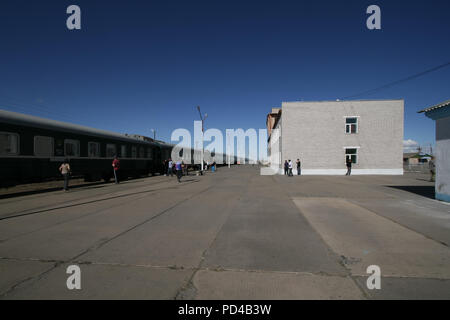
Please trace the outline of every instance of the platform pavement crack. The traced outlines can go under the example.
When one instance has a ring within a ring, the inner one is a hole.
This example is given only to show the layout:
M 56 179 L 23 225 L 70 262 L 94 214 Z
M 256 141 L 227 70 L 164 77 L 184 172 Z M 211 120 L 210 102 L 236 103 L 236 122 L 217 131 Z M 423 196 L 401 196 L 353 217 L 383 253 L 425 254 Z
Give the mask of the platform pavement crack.
M 102 198 L 85 202 L 77 203 L 64 206 L 56 207 L 52 207 L 41 210 L 36 211 L 28 212 L 1 217 L 0 221 L 5 220 L 26 216 L 31 215 L 53 211 L 63 209 L 95 203 L 103 201 L 111 200 L 135 195 L 145 193 L 149 193 L 162 190 L 168 189 L 175 188 L 174 186 L 164 188 L 160 189 L 154 189 L 146 190 L 134 193 L 127 193 L 115 196 L 111 196 L 106 198 Z M 195 182 L 187 182 L 190 184 Z M 72 201 L 74 202 L 78 200 Z
M 1 239 L 0 242 L 4 242 L 24 236 L 47 229 L 60 225 L 64 225 L 63 224 L 72 222 L 86 217 L 95 215 L 111 209 L 112 208 L 117 208 L 122 206 L 127 205 L 131 202 L 134 202 L 142 199 L 147 197 L 147 195 L 139 197 L 135 198 L 134 198 L 128 201 L 123 202 L 119 205 L 115 205 L 97 210 L 88 212 L 88 213 L 78 216 L 74 218 L 63 221 L 47 226 L 36 229 L 29 232 L 19 234 L 5 239 Z
M 286 196 L 291 202 L 296 209 L 297 211 L 303 218 L 312 230 L 314 230 L 317 235 L 321 240 L 328 252 L 332 254 L 332 257 L 341 257 L 340 259 L 333 259 L 336 263 L 343 267 L 343 269 L 346 273 L 346 277 L 351 280 L 358 289 L 362 295 L 364 297 L 367 299 L 371 299 L 370 298 L 367 294 L 361 287 L 356 280 L 352 277 L 351 270 L 347 268 L 340 255 L 331 248 L 322 236 L 310 222 L 297 206 L 295 204 L 293 200 L 295 199 L 290 196 Z M 280 188 L 281 188 L 278 183 L 276 185 Z
M 238 194 L 235 200 L 235 205 L 228 209 L 229 213 L 226 217 L 223 222 L 218 229 L 216 234 L 210 243 L 202 253 L 200 260 L 198 264 L 194 269 L 191 275 L 185 285 L 181 286 L 175 295 L 173 300 L 185 300 L 185 298 L 192 299 L 196 293 L 196 289 L 193 283 L 193 280 L 198 272 L 205 269 L 202 267 L 205 260 L 206 253 L 208 252 L 216 241 L 222 230 L 224 226 L 227 222 L 238 202 L 241 201 L 241 196 L 242 195 Z M 247 182 L 247 188 L 250 183 L 251 178 L 246 180 Z M 224 179 L 227 180 L 228 178 Z
M 28 277 L 18 282 L 13 285 L 3 293 L 0 293 L 0 299 L 7 296 L 9 294 L 15 290 L 22 285 L 27 284 L 25 283 L 31 284 L 39 280 L 47 274 L 58 267 L 61 263 L 60 262 L 56 262 L 53 266 L 37 275 Z
M 69 203 L 75 203 L 78 201 L 91 199 L 100 197 L 112 193 L 109 191 L 113 191 L 112 194 L 120 194 L 124 190 L 111 190 L 112 184 L 109 185 L 104 183 L 103 187 L 104 187 L 103 191 L 108 191 L 99 195 L 87 196 L 83 196 L 77 199 L 70 200 Z M 32 209 L 20 211 L 12 212 L 9 213 L 9 216 L 15 215 L 23 213 L 27 213 L 31 210 L 37 211 L 38 210 L 51 209 L 55 206 L 61 205 L 66 203 L 69 201 L 66 200 L 62 201 L 56 202 L 51 206 L 39 206 Z M 134 190 L 145 187 L 146 186 L 141 184 L 141 185 L 130 187 L 125 190 L 129 191 Z M 89 186 L 85 187 L 81 187 L 74 193 L 78 194 L 77 193 L 89 190 Z M 168 181 L 155 181 L 151 186 L 155 186 Z M 0 203 L 5 204 L 13 203 L 18 200 L 14 200 Z M 57 195 L 62 191 L 57 191 L 52 194 Z M 36 198 L 34 197 L 26 200 L 32 200 Z M 69 192 L 72 194 L 75 192 Z
M 97 244 L 90 247 L 79 254 L 68 260 L 68 262 L 73 261 L 87 253 L 98 249 L 110 242 L 143 225 L 163 215 L 181 204 L 194 198 L 206 191 L 212 188 L 212 186 L 209 186 L 201 191 L 175 203 L 175 204 L 167 208 L 155 215 L 129 228 L 119 233 L 112 237 L 108 238 L 101 242 Z
M 23 284 L 28 283 L 29 285 L 38 281 L 47 274 L 59 266 L 67 263 L 74 262 L 80 257 L 85 254 L 101 247 L 111 241 L 118 238 L 131 231 L 161 216 L 183 203 L 192 199 L 206 191 L 214 187 L 210 186 L 205 188 L 199 192 L 192 195 L 184 199 L 177 202 L 173 205 L 167 208 L 155 215 L 143 221 L 132 227 L 125 230 L 114 236 L 92 246 L 80 253 L 73 257 L 66 260 L 56 262 L 54 265 L 47 270 L 39 274 L 32 277 L 29 277 L 15 284 L 2 294 L 0 294 L 0 297 L 3 297 L 7 295 Z

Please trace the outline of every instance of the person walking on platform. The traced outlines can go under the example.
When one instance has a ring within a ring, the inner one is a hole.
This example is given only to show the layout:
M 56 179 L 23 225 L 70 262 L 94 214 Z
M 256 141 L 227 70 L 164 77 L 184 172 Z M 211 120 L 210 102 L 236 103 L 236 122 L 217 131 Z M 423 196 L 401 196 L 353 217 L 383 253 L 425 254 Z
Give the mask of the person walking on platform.
M 297 166 L 297 175 L 301 175 L 301 162 L 298 158 L 296 162 Z
M 284 175 L 288 175 L 288 173 L 289 165 L 287 160 L 285 160 L 284 165 Z
M 182 165 L 181 161 L 177 161 L 175 165 L 177 179 L 179 183 L 181 182 L 182 174 L 183 174 L 182 171 Z
M 352 164 L 352 160 L 349 158 L 348 158 L 346 163 L 347 169 L 347 171 L 346 176 L 350 176 L 351 174 Z
M 173 162 L 170 157 L 168 163 L 168 168 L 167 175 L 173 177 Z
M 112 163 L 113 170 L 114 174 L 115 182 L 117 184 L 119 184 L 119 175 L 120 165 L 120 161 L 117 156 L 114 156 L 114 159 Z
M 69 189 L 69 179 L 71 170 L 68 159 L 65 159 L 64 161 L 59 168 L 59 170 L 63 176 L 64 178 L 64 191 L 68 191 Z

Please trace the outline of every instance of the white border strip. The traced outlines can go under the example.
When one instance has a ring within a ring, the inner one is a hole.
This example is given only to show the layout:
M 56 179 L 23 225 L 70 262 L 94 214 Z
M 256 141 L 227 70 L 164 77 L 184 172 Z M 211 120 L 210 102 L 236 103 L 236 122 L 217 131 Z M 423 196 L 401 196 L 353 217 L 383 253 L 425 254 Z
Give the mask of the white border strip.
M 404 173 L 403 168 L 399 169 L 352 169 L 351 174 L 354 175 L 403 175 Z M 345 175 L 348 169 L 301 169 L 301 175 L 335 175 L 339 176 L 341 175 Z M 278 169 L 278 171 L 273 168 L 267 168 L 267 174 L 270 175 L 269 172 L 275 174 L 284 175 L 284 169 Z M 297 174 L 297 169 L 292 170 L 295 177 Z

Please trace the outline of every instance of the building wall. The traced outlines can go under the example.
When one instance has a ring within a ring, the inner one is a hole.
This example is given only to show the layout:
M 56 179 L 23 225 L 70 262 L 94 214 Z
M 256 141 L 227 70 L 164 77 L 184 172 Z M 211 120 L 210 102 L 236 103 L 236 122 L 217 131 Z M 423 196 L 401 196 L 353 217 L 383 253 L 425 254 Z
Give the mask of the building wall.
M 270 161 L 271 167 L 272 169 L 278 173 L 280 171 L 282 167 L 281 157 L 282 143 L 282 119 L 280 119 L 277 124 L 275 128 L 273 130 L 269 144 Z
M 358 147 L 358 164 L 353 164 L 352 173 L 357 174 L 403 174 L 403 146 L 404 100 L 380 100 L 378 101 L 348 101 L 316 102 L 288 102 L 282 104 L 282 136 L 283 140 L 282 149 L 282 159 L 290 159 L 294 161 L 299 157 L 302 163 L 302 174 L 345 174 L 346 170 L 345 159 L 345 147 Z M 346 134 L 345 129 L 346 117 L 358 117 L 358 134 Z
M 442 200 L 450 202 L 450 117 L 439 119 L 436 122 L 436 157 L 435 161 L 436 167 L 436 199 Z

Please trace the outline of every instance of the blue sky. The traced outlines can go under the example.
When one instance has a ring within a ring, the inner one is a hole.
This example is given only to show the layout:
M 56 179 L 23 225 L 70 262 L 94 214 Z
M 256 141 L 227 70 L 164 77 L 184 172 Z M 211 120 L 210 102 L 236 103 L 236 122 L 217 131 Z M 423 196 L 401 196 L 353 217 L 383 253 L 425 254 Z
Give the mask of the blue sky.
M 120 132 L 138 133 L 152 136 L 150 129 L 155 127 L 158 139 L 169 140 L 172 130 L 179 128 L 193 129 L 192 121 L 198 119 L 197 104 L 208 114 L 206 128 L 264 128 L 267 111 L 284 101 L 309 100 L 333 100 L 365 91 L 409 76 L 450 61 L 450 4 L 449 0 L 413 1 L 367 1 L 363 0 L 271 1 L 122 1 L 78 0 L 38 1 L 4 0 L 0 5 L 1 68 L 0 89 L 0 108 Z M 361 99 L 405 99 L 405 139 L 411 139 L 423 145 L 434 143 L 434 122 L 417 112 L 421 108 L 450 99 L 450 66 L 371 95 L 357 97 Z M 82 30 L 70 31 L 66 28 L 66 8 L 73 3 L 79 5 L 82 13 Z M 381 6 L 382 30 L 371 31 L 366 28 L 366 9 L 371 3 Z

